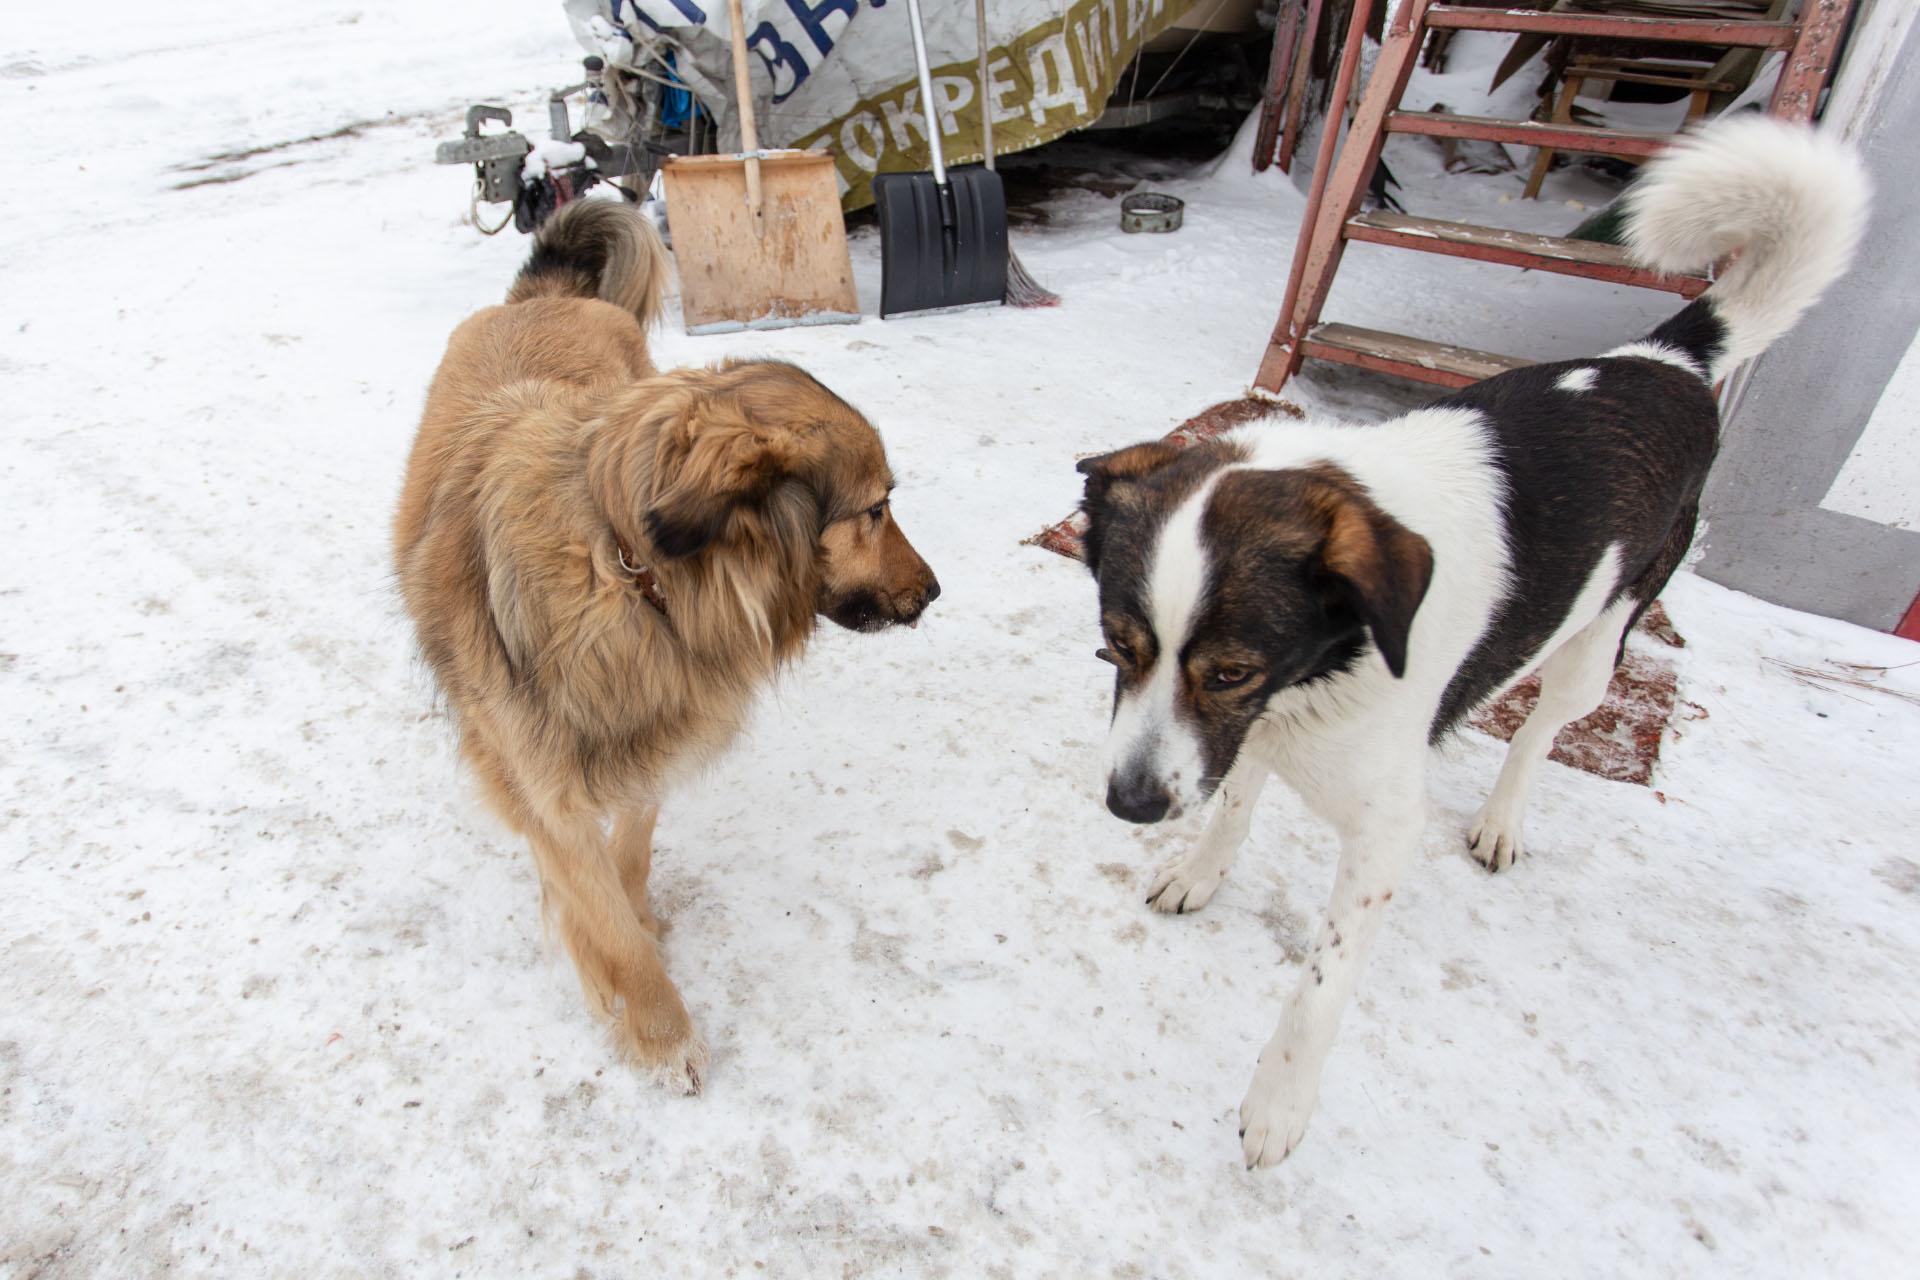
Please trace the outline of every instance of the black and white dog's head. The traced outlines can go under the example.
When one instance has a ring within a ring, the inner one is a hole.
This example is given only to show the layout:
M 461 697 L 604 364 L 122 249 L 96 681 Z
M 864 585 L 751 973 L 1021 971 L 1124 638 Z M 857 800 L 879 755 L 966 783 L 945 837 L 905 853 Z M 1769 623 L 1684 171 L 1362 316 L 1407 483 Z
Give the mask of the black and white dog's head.
M 1409 631 L 1430 579 L 1433 561 L 1427 543 L 1388 516 L 1346 472 L 1330 465 L 1282 470 L 1255 469 L 1244 445 L 1228 439 L 1182 449 L 1162 441 L 1084 460 L 1087 563 L 1098 581 L 1105 646 L 1098 654 L 1117 668 L 1107 803 L 1114 815 L 1144 824 L 1175 816 L 1210 796 L 1233 763 L 1250 728 L 1277 692 L 1346 671 L 1376 648 L 1394 677 L 1404 674 Z

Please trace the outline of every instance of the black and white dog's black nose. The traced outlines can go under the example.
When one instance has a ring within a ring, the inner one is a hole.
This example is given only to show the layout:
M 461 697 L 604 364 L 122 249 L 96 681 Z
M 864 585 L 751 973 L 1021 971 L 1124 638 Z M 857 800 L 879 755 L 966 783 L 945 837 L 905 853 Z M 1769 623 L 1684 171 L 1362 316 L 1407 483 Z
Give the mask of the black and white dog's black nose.
M 1116 774 L 1110 777 L 1107 798 L 1107 808 L 1116 816 L 1133 823 L 1150 824 L 1158 822 L 1166 816 L 1171 804 L 1171 797 L 1167 789 L 1156 780 L 1141 774 L 1126 776 Z

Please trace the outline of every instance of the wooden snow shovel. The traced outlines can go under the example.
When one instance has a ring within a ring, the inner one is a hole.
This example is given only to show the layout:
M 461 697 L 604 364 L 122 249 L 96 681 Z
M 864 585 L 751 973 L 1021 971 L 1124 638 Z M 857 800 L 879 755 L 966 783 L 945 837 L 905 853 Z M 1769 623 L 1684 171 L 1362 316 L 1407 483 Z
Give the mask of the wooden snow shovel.
M 674 254 L 678 265 L 686 331 L 695 335 L 806 324 L 858 322 L 859 314 L 833 160 L 825 150 L 760 152 L 748 78 L 748 60 L 741 0 L 729 0 L 733 72 L 740 118 L 742 151 L 738 154 L 672 157 L 662 166 Z
M 880 224 L 882 244 L 882 296 L 879 315 L 1002 301 L 1007 286 L 1008 235 L 1004 194 L 998 174 L 982 167 L 947 171 L 942 150 L 940 114 L 933 87 L 917 0 L 907 0 L 921 99 L 931 152 L 933 172 L 878 174 L 872 182 Z

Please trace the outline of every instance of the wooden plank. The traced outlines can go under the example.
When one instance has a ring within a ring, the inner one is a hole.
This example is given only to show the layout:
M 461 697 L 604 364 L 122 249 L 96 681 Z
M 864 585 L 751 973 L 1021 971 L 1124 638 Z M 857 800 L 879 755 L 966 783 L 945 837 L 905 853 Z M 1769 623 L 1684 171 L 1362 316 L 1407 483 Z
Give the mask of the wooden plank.
M 712 170 L 721 172 L 740 173 L 746 153 L 724 153 L 722 154 L 676 155 L 668 158 L 663 164 L 684 173 Z M 778 149 L 758 152 L 757 156 L 764 170 L 771 167 L 791 166 L 804 170 L 817 169 L 823 157 L 831 164 L 831 153 L 821 150 Z
M 1386 131 L 1443 137 L 1462 137 L 1593 154 L 1608 154 L 1634 159 L 1648 159 L 1671 143 L 1671 134 L 1597 128 L 1548 122 L 1503 120 L 1446 113 L 1394 111 L 1386 117 Z
M 1570 70 L 1564 74 L 1563 81 L 1554 95 L 1550 123 L 1556 127 L 1570 127 L 1573 123 L 1573 109 L 1575 101 L 1585 84 L 1585 78 L 1578 72 Z M 1545 145 L 1535 148 L 1534 162 L 1523 191 L 1523 199 L 1536 200 L 1555 160 L 1555 149 Z
M 1569 60 L 1569 68 L 1588 73 L 1607 70 L 1628 71 L 1639 69 L 1650 73 L 1680 76 L 1704 75 L 1711 74 L 1713 59 L 1710 51 L 1689 51 L 1639 57 L 1609 57 L 1594 55 L 1580 55 Z
M 1705 90 L 1713 92 L 1731 92 L 1737 87 L 1732 82 L 1697 76 L 1658 75 L 1635 71 L 1612 70 L 1583 63 L 1569 65 L 1568 74 L 1577 72 L 1587 79 L 1655 86 Z
M 1335 323 L 1316 325 L 1301 344 L 1305 356 L 1349 364 L 1448 387 L 1465 386 L 1500 373 L 1527 366 L 1532 361 L 1408 336 Z
M 1303 51 L 1293 67 L 1287 102 L 1284 131 L 1280 142 L 1277 163 L 1283 172 L 1290 172 L 1306 110 L 1306 98 L 1313 51 L 1321 21 L 1324 0 L 1310 0 L 1302 31 L 1300 44 Z
M 1788 48 L 1794 44 L 1798 29 L 1794 23 L 1703 19 L 1664 19 L 1517 10 L 1483 10 L 1436 4 L 1428 8 L 1426 20 L 1428 27 L 1699 44 L 1720 47 Z
M 1305 0 L 1282 0 L 1276 16 L 1275 37 L 1270 56 L 1269 81 L 1263 98 L 1252 164 L 1254 172 L 1262 172 L 1272 164 L 1279 141 L 1284 108 L 1296 48 L 1299 42 L 1299 28 Z
M 748 207 L 744 157 L 737 155 L 673 157 L 662 166 L 687 332 L 697 334 L 814 323 L 858 322 L 859 312 L 832 157 L 826 151 L 762 152 L 760 162 L 765 224 L 764 238 L 753 235 L 753 211 Z
M 1640 266 L 1622 246 L 1377 211 L 1361 214 L 1348 221 L 1346 235 L 1354 240 L 1672 292 L 1691 298 L 1706 290 L 1712 281 L 1703 272 L 1667 276 Z

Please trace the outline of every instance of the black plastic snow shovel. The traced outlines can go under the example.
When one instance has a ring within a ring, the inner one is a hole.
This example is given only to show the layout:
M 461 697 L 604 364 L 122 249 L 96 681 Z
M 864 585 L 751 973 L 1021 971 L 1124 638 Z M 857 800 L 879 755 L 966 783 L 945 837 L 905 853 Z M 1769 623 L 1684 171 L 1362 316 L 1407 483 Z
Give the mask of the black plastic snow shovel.
M 988 169 L 969 167 L 949 172 L 944 163 L 938 102 L 934 95 L 918 0 L 907 0 L 923 111 L 927 124 L 933 172 L 878 174 L 872 181 L 882 238 L 882 291 L 879 316 L 1002 301 L 1005 293 L 1008 261 L 1008 233 L 1004 193 L 998 174 Z

